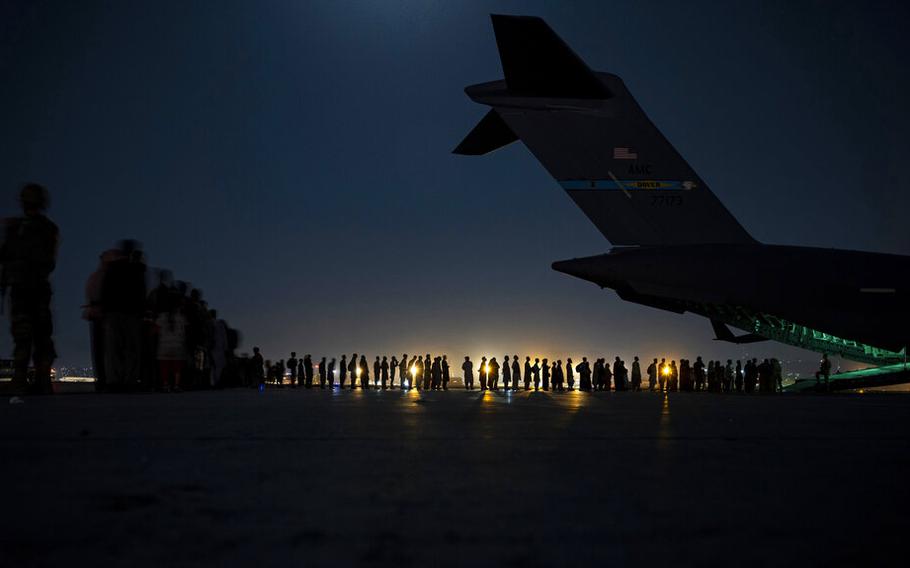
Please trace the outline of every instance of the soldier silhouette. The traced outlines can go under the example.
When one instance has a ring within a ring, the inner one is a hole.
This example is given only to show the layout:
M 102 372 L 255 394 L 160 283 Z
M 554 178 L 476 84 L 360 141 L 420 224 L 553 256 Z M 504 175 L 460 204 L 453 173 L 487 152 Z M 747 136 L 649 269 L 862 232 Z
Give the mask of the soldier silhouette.
M 52 392 L 50 372 L 56 354 L 52 338 L 53 330 L 50 302 L 52 293 L 49 278 L 55 267 L 59 236 L 59 228 L 44 214 L 50 202 L 47 190 L 41 185 L 30 183 L 21 188 L 20 201 L 24 216 L 5 220 L 5 239 L 0 249 L 0 262 L 2 266 L 2 286 L 4 297 L 8 287 L 10 294 L 10 307 L 11 329 L 14 345 L 14 364 L 13 389 L 22 392 L 28 390 L 37 394 Z M 28 366 L 33 359 L 35 369 L 34 382 L 30 390 L 27 383 Z

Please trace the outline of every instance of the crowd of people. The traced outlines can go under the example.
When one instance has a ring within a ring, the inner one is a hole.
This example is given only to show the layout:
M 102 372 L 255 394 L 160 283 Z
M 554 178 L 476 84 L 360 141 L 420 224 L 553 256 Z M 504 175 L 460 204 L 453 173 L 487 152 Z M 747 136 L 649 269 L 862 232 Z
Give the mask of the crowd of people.
M 592 364 L 586 356 L 576 365 L 571 358 L 553 361 L 525 356 L 523 363 L 518 355 L 506 355 L 501 362 L 484 356 L 477 365 L 466 355 L 461 365 L 463 389 L 472 390 L 477 386 L 481 391 L 552 390 L 609 391 L 687 391 L 769 393 L 782 391 L 782 369 L 778 359 L 750 359 L 745 362 L 712 360 L 706 364 L 699 355 L 693 364 L 687 359 L 677 361 L 656 358 L 643 370 L 638 356 L 634 357 L 630 370 L 619 356 L 610 365 L 605 358 L 596 358 Z M 371 365 L 364 354 L 341 355 L 340 359 L 323 357 L 316 363 L 309 353 L 300 359 L 294 351 L 288 358 L 274 361 L 264 359 L 259 347 L 254 347 L 253 357 L 240 359 L 242 384 L 262 388 L 269 386 L 282 387 L 331 388 L 448 390 L 451 378 L 448 356 L 376 356 Z
M 240 336 L 205 301 L 201 290 L 191 287 L 185 281 L 174 281 L 170 270 L 158 270 L 158 283 L 149 292 L 146 281 L 148 269 L 143 251 L 138 241 L 124 240 L 115 248 L 102 252 L 97 270 L 89 277 L 86 287 L 87 302 L 82 315 L 90 324 L 93 363 L 97 390 L 114 392 L 137 390 L 180 390 L 186 388 L 207 388 L 239 384 L 235 354 Z
M 169 270 L 158 270 L 158 285 L 147 291 L 147 267 L 142 248 L 137 241 L 127 240 L 101 254 L 99 267 L 88 279 L 83 317 L 89 321 L 96 386 L 99 391 L 160 390 L 177 391 L 186 388 L 292 386 L 331 388 L 397 388 L 407 389 L 448 390 L 451 379 L 448 356 L 376 356 L 371 365 L 364 354 L 314 361 L 310 354 L 298 359 L 296 352 L 276 362 L 265 360 L 257 346 L 251 356 L 234 357 L 240 336 L 205 302 L 201 291 L 182 281 L 174 281 Z M 637 355 L 629 368 L 619 356 L 610 364 L 604 358 L 563 361 L 506 355 L 501 363 L 494 357 L 482 357 L 477 367 L 468 355 L 461 364 L 463 388 L 474 390 L 476 373 L 479 390 L 575 390 L 588 391 L 641 391 L 778 392 L 782 390 L 782 370 L 778 359 L 735 361 L 679 361 L 654 358 L 644 371 Z M 0 254 L 2 301 L 9 289 L 11 327 L 14 343 L 13 391 L 51 393 L 51 366 L 56 356 L 52 335 L 50 275 L 55 268 L 59 230 L 45 214 L 50 199 L 43 185 L 25 184 L 20 193 L 23 216 L 5 220 Z M 826 390 L 832 365 L 824 355 L 815 381 L 825 380 Z M 29 361 L 35 362 L 32 382 L 28 383 Z

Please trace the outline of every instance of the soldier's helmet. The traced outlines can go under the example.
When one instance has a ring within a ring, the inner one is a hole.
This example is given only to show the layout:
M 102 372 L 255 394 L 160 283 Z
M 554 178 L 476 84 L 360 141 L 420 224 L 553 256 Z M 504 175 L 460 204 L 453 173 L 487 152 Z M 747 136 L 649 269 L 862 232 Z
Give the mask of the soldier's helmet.
M 36 209 L 42 211 L 46 210 L 49 205 L 49 193 L 45 187 L 36 183 L 28 183 L 23 186 L 20 195 L 20 201 L 24 209 Z

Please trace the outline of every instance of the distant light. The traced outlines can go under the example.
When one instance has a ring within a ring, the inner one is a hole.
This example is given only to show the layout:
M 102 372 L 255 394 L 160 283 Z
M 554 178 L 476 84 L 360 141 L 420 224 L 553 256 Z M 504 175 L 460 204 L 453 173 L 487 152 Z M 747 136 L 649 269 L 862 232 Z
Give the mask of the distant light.
M 412 376 L 416 376 L 417 370 L 416 365 L 414 366 L 412 366 L 410 372 L 411 372 Z
M 489 366 L 488 364 L 484 366 L 484 372 L 489 372 Z
M 360 377 L 362 373 L 362 369 L 358 366 L 356 369 L 356 376 L 359 377 Z
M 667 376 L 668 375 L 670 374 L 670 367 L 669 365 L 665 365 L 662 370 L 663 375 Z

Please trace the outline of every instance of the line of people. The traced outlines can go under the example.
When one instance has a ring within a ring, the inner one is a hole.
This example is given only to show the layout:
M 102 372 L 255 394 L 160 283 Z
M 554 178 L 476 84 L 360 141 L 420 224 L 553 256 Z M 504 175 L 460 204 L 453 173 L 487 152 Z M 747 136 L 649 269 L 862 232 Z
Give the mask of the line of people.
M 99 267 L 89 278 L 86 288 L 87 303 L 84 307 L 83 318 L 89 321 L 93 363 L 98 391 L 175 390 L 238 385 L 234 352 L 239 342 L 239 333 L 233 329 L 208 306 L 199 289 L 191 289 L 186 282 L 173 281 L 170 270 L 159 270 L 157 285 L 147 292 L 147 265 L 141 246 L 137 241 L 123 240 L 117 247 L 101 253 Z
M 480 390 L 575 390 L 577 376 L 579 391 L 640 391 L 644 389 L 649 391 L 768 392 L 782 391 L 782 369 L 778 359 L 766 359 L 760 364 L 756 358 L 742 362 L 712 360 L 705 364 L 700 356 L 692 364 L 688 359 L 670 360 L 654 358 L 643 373 L 639 357 L 635 356 L 629 369 L 618 355 L 610 365 L 605 358 L 596 358 L 592 364 L 586 356 L 576 365 L 571 358 L 554 361 L 526 356 L 522 364 L 518 355 L 506 355 L 501 364 L 495 356 L 488 360 L 484 355 L 477 367 L 468 355 L 461 364 L 463 388 L 470 390 L 475 389 L 475 379 Z M 364 354 L 342 355 L 339 361 L 324 357 L 316 364 L 309 353 L 300 359 L 294 351 L 288 358 L 276 361 L 264 360 L 259 348 L 254 346 L 253 358 L 242 358 L 242 373 L 247 379 L 244 384 L 263 387 L 267 385 L 297 387 L 384 389 L 397 387 L 403 389 L 448 390 L 451 377 L 447 355 L 432 356 L 376 356 L 371 366 Z M 647 385 L 642 384 L 646 375 Z

